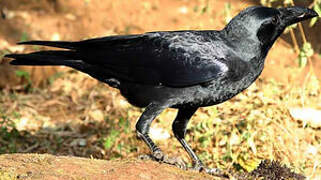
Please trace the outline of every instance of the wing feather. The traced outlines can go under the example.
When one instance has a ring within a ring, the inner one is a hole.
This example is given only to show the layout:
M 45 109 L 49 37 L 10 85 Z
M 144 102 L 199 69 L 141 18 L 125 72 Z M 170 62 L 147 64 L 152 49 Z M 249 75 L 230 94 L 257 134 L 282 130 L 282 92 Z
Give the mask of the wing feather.
M 43 45 L 70 49 L 71 55 L 76 57 L 67 57 L 70 59 L 76 59 L 82 62 L 84 67 L 91 68 L 87 70 L 83 69 L 81 70 L 95 77 L 95 74 L 107 77 L 100 77 L 100 79 L 113 78 L 123 81 L 127 81 L 144 84 L 157 85 L 161 84 L 176 87 L 191 86 L 197 84 L 201 84 L 229 74 L 229 69 L 230 61 L 226 54 L 231 54 L 223 51 L 229 48 L 222 47 L 224 42 L 219 38 L 219 32 L 215 31 L 178 31 L 174 32 L 153 32 L 136 35 L 123 35 L 92 39 L 75 42 L 57 41 L 52 42 L 48 41 L 33 41 L 20 43 L 28 45 Z M 233 66 L 237 65 L 240 62 L 234 61 Z M 42 64 L 46 64 L 55 63 L 49 61 Z M 35 63 L 42 61 L 39 57 Z

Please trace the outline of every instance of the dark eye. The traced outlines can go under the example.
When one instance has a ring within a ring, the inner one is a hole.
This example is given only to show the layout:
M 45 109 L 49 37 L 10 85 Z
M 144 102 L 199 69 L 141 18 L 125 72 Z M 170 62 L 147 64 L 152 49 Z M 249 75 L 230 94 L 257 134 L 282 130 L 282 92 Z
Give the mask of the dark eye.
M 279 20 L 277 16 L 274 16 L 272 19 L 272 23 L 274 24 L 278 24 Z

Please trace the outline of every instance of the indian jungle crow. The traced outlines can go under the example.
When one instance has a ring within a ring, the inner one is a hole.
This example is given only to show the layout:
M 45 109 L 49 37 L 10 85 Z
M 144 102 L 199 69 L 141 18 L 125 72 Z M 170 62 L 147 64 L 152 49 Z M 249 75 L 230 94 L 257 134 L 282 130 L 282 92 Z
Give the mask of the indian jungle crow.
M 156 117 L 167 108 L 178 108 L 178 113 L 172 125 L 173 133 L 193 161 L 193 169 L 213 174 L 219 173 L 217 169 L 210 169 L 204 166 L 202 162 L 187 143 L 185 139 L 186 127 L 190 119 L 199 107 L 216 105 L 230 99 L 250 86 L 261 74 L 267 54 L 276 40 L 289 25 L 318 16 L 314 10 L 297 6 L 277 9 L 259 6 L 254 6 L 246 9 L 233 18 L 223 30 L 209 30 L 163 31 L 132 35 L 119 35 L 73 42 L 63 41 L 31 41 L 18 43 L 25 45 L 41 45 L 61 48 L 65 50 L 40 51 L 27 54 L 10 54 L 5 57 L 12 58 L 11 65 L 65 65 L 86 73 L 114 88 L 119 89 L 121 94 L 134 106 L 145 108 L 136 125 L 136 133 L 147 145 L 151 152 L 151 156 L 157 161 L 174 164 L 181 164 L 170 160 L 152 140 L 149 135 L 150 125 Z

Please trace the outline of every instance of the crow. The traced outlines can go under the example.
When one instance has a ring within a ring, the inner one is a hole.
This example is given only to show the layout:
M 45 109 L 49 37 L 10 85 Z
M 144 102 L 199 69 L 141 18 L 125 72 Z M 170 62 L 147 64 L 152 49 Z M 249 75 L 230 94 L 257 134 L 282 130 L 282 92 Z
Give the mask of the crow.
M 193 169 L 213 174 L 218 173 L 218 169 L 210 169 L 206 167 L 185 140 L 186 128 L 190 119 L 199 107 L 216 105 L 228 100 L 249 87 L 259 76 L 263 69 L 265 59 L 269 50 L 288 25 L 319 16 L 314 10 L 296 6 L 278 9 L 261 6 L 254 6 L 246 9 L 241 12 L 229 22 L 225 28 L 219 31 L 211 30 L 159 31 L 132 35 L 118 35 L 72 42 L 66 41 L 31 41 L 17 43 L 25 45 L 40 45 L 60 48 L 64 50 L 39 51 L 27 54 L 10 54 L 5 57 L 12 58 L 11 65 L 61 65 L 68 66 L 85 73 L 115 88 L 119 89 L 121 94 L 134 106 L 145 108 L 136 125 L 137 134 L 148 146 L 154 159 L 161 162 L 180 165 L 178 161 L 172 162 L 150 138 L 149 131 L 152 121 L 163 111 L 167 108 L 178 108 L 178 113 L 172 124 L 172 130 L 175 136 L 193 161 Z

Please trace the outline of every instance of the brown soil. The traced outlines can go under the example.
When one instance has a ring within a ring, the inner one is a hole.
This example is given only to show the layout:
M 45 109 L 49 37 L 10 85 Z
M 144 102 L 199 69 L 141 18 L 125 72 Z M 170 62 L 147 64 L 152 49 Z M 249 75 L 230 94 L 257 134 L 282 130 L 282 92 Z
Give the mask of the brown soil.
M 215 179 L 215 178 L 206 174 L 192 171 L 184 171 L 172 166 L 151 161 L 145 161 L 133 159 L 120 161 L 108 161 L 102 160 L 81 158 L 77 157 L 55 156 L 46 154 L 42 155 L 38 154 L 13 154 L 9 155 L 0 155 L 0 179 L 7 177 L 11 177 L 8 179 L 30 179 L 34 180 L 39 179 L 44 179 L 48 180 L 55 179 L 61 179 L 65 180 L 74 179 L 83 179 L 88 180 L 93 179 L 142 180 L 162 180 L 166 179 L 167 180 L 173 179 L 181 180 L 185 179 L 192 180 Z
M 190 170 L 187 171 L 179 169 L 173 166 L 152 161 L 144 161 L 135 159 L 123 160 L 115 160 L 109 161 L 93 159 L 75 157 L 59 156 L 55 156 L 47 154 L 10 154 L 6 155 L 0 155 L 0 179 L 9 180 L 24 179 L 29 180 L 47 179 L 45 180 L 59 179 L 63 180 L 76 179 L 86 179 L 84 180 L 97 179 L 124 180 L 174 180 L 203 180 L 210 179 L 214 180 L 233 179 L 245 180 L 250 179 L 261 179 L 278 180 L 282 179 L 303 180 L 304 176 L 292 173 L 290 169 L 283 167 L 278 163 L 265 161 L 255 170 L 251 173 L 240 173 L 236 174 L 230 173 L 226 173 L 229 178 L 224 178 L 216 177 Z

